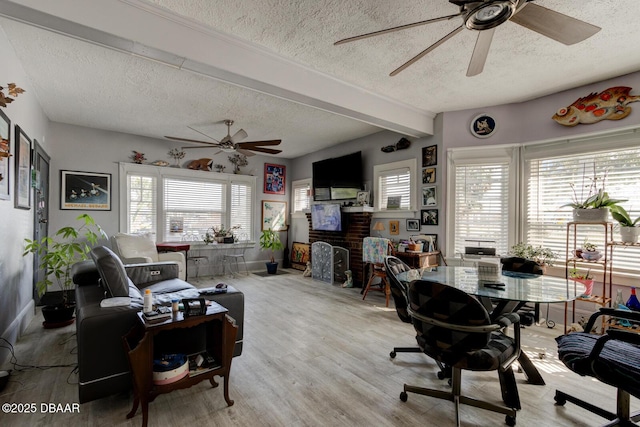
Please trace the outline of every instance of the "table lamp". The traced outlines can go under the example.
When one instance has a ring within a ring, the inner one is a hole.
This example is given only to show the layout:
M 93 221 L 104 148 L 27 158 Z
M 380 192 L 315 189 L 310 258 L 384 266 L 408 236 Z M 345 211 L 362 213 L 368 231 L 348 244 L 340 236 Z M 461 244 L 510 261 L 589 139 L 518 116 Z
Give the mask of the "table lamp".
M 377 231 L 378 237 L 382 237 L 380 232 L 385 230 L 384 226 L 382 222 L 378 221 L 379 222 L 376 222 L 373 228 L 373 230 Z

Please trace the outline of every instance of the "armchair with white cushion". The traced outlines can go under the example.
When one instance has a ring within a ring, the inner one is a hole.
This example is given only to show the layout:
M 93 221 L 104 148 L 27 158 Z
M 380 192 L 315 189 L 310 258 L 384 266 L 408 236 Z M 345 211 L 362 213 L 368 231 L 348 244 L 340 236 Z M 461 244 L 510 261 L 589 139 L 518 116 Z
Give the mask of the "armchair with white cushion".
M 155 242 L 148 234 L 135 234 L 117 233 L 110 238 L 113 251 L 118 255 L 124 264 L 152 263 L 163 262 L 176 262 L 179 267 L 179 277 L 182 281 L 186 279 L 186 266 L 185 255 L 180 252 L 176 252 L 158 253 Z

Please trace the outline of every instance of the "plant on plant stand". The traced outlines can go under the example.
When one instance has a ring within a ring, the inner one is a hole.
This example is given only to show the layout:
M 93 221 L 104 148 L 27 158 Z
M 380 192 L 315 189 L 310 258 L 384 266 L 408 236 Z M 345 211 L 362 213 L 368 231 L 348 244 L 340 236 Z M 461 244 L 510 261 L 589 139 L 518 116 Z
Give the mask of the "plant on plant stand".
M 585 240 L 582 246 L 581 258 L 582 258 L 588 261 L 598 261 L 603 255 L 598 249 L 597 245 L 592 243 Z
M 640 216 L 634 220 L 632 220 L 628 212 L 621 206 L 615 206 L 610 209 L 612 217 L 619 223 L 620 227 L 620 232 L 622 241 L 628 243 L 636 243 L 638 239 L 638 236 L 640 229 L 637 225 L 640 220 Z
M 619 199 L 612 199 L 605 190 L 606 174 L 603 179 L 598 178 L 595 171 L 595 161 L 593 167 L 593 177 L 588 179 L 589 183 L 585 184 L 587 180 L 585 171 L 586 165 L 583 168 L 583 175 L 581 188 L 579 195 L 574 184 L 570 183 L 573 193 L 572 198 L 572 202 L 561 206 L 563 207 L 569 206 L 573 208 L 573 221 L 578 222 L 607 222 L 608 211 L 616 208 L 620 202 L 627 201 Z
M 569 278 L 577 282 L 582 283 L 585 287 L 585 293 L 581 296 L 590 296 L 593 290 L 594 279 L 592 274 L 591 274 L 589 269 L 584 273 L 579 272 L 576 268 L 569 269 Z
M 38 281 L 36 285 L 39 296 L 43 295 L 50 285 L 57 284 L 62 291 L 62 303 L 43 307 L 43 314 L 45 318 L 45 327 L 54 327 L 72 322 L 75 303 L 71 301 L 69 293 L 73 288 L 71 274 L 71 267 L 74 263 L 88 259 L 88 254 L 92 246 L 95 246 L 100 238 L 107 239 L 107 235 L 89 214 L 81 214 L 75 219 L 82 223 L 77 227 L 66 226 L 59 229 L 53 237 L 46 236 L 39 240 L 25 239 L 26 244 L 23 256 L 30 254 L 37 254 L 41 257 L 39 268 L 44 271 L 44 279 Z M 49 315 L 53 316 L 54 320 L 48 320 Z M 61 321 L 55 319 L 62 317 Z
M 266 250 L 270 250 L 270 261 L 266 263 L 267 271 L 270 274 L 276 274 L 277 270 L 278 263 L 275 261 L 274 256 L 276 250 L 281 250 L 284 246 L 281 241 L 278 232 L 270 229 L 263 230 L 259 240 L 260 248 Z

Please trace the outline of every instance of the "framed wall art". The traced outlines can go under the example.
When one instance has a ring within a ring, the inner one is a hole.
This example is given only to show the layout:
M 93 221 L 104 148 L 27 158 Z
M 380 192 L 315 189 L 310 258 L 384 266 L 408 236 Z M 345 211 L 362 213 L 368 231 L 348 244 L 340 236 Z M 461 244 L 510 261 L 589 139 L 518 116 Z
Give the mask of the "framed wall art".
M 105 173 L 83 172 L 75 171 L 61 170 L 60 207 L 61 210 L 84 210 L 107 211 L 111 210 L 111 174 Z
M 291 254 L 291 258 L 292 268 L 304 271 L 306 268 L 306 264 L 310 258 L 310 244 L 306 243 L 297 242 L 293 242 L 292 247 Z
M 10 167 L 11 145 L 11 140 L 10 136 L 11 128 L 11 121 L 1 109 L 0 112 L 0 200 L 10 200 Z
M 436 206 L 437 204 L 437 193 L 436 186 L 428 186 L 422 188 L 422 206 Z
M 424 210 L 421 210 L 421 225 L 438 225 L 438 210 L 436 209 L 428 209 Z
M 431 145 L 433 146 L 423 147 L 422 150 L 422 167 L 433 166 L 437 165 L 437 145 Z
M 261 230 L 271 229 L 275 231 L 278 231 L 286 229 L 286 224 L 287 202 L 281 201 L 276 201 L 262 200 L 262 216 L 261 221 L 262 225 Z
M 397 220 L 392 220 L 390 221 L 389 222 L 389 226 L 390 234 L 393 235 L 398 235 L 399 233 L 399 221 Z
M 14 162 L 15 184 L 15 192 L 14 207 L 16 208 L 29 210 L 31 207 L 31 156 L 32 142 L 23 130 L 17 124 L 15 127 L 15 158 Z
M 497 123 L 495 119 L 486 113 L 482 113 L 471 120 L 470 127 L 471 133 L 478 138 L 487 138 L 494 134 L 497 127 Z
M 420 220 L 418 219 L 407 219 L 406 222 L 406 229 L 408 232 L 413 231 L 420 231 Z
M 285 195 L 285 181 L 286 167 L 283 165 L 265 163 L 264 170 L 264 194 L 274 194 Z
M 422 183 L 425 184 L 432 184 L 436 182 L 436 169 L 434 168 L 424 168 L 422 174 Z

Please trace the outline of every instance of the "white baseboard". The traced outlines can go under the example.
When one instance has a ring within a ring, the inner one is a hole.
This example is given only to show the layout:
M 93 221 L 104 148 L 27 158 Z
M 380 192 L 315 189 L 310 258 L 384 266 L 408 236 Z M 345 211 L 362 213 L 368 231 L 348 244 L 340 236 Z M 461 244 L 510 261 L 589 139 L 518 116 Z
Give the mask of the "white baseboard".
M 35 316 L 35 303 L 32 298 L 25 306 L 11 323 L 2 333 L 0 336 L 8 341 L 13 345 L 17 340 L 25 331 Z M 0 348 L 0 363 L 4 363 L 10 358 L 10 353 L 8 349 Z

